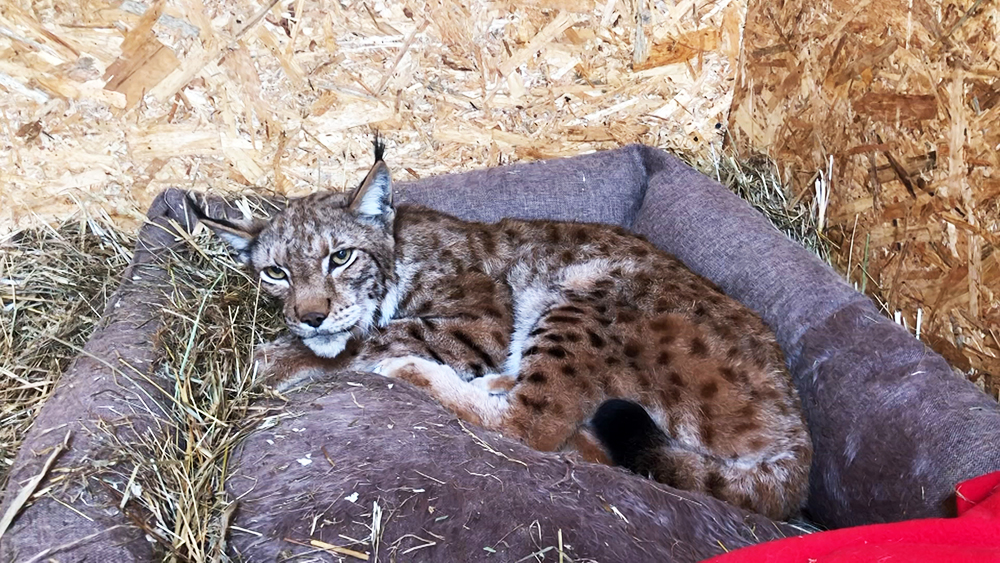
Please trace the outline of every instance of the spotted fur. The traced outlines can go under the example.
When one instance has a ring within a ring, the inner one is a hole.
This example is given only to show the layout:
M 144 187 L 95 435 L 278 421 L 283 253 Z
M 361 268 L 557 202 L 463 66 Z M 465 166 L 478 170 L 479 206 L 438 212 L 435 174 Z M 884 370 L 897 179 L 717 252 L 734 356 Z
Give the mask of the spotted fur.
M 374 371 L 421 386 L 461 418 L 521 439 L 541 451 L 575 450 L 588 460 L 622 465 L 675 487 L 703 491 L 774 518 L 788 517 L 802 508 L 812 450 L 796 394 L 775 339 L 756 315 L 643 239 L 615 226 L 506 219 L 494 224 L 470 223 L 420 206 L 393 205 L 389 172 L 379 154 L 372 171 L 353 195 L 320 193 L 296 200 L 269 222 L 203 220 L 230 242 L 254 271 L 261 273 L 264 288 L 283 300 L 287 325 L 318 358 L 304 358 L 302 347 L 291 347 L 285 358 L 269 363 L 279 377 L 290 378 L 306 364 L 327 363 L 345 368 Z M 333 264 L 346 248 L 352 256 L 340 266 Z

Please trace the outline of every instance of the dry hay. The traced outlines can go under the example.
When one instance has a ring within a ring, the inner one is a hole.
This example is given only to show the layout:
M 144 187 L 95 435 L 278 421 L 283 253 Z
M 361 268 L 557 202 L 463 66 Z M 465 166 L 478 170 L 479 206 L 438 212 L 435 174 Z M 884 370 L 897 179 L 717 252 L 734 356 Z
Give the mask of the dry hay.
M 118 230 L 106 220 L 87 218 L 82 220 L 66 222 L 56 228 L 43 228 L 21 231 L 0 244 L 0 488 L 6 485 L 7 474 L 21 440 L 44 401 L 54 389 L 59 377 L 79 351 L 100 319 L 107 299 L 116 288 L 118 275 L 130 261 L 133 236 Z
M 230 452 L 246 431 L 260 423 L 270 413 L 252 405 L 253 400 L 266 391 L 256 386 L 252 355 L 256 344 L 272 340 L 283 327 L 279 308 L 271 301 L 262 302 L 258 282 L 252 279 L 233 261 L 224 245 L 201 228 L 201 235 L 190 239 L 188 251 L 172 257 L 166 265 L 172 283 L 170 306 L 164 310 L 166 321 L 154 342 L 162 355 L 155 368 L 160 380 L 174 381 L 174 388 L 165 390 L 171 398 L 167 437 L 142 443 L 118 443 L 118 449 L 127 463 L 110 468 L 128 467 L 133 469 L 108 479 L 108 483 L 127 483 L 117 492 L 129 500 L 126 509 L 164 549 L 165 557 L 196 561 L 220 560 L 230 518 L 237 505 L 223 491 Z M 118 437 L 111 427 L 107 433 L 112 440 Z
M 117 443 L 118 458 L 103 468 L 104 482 L 124 499 L 125 510 L 163 547 L 165 559 L 204 560 L 218 557 L 234 504 L 223 492 L 229 453 L 247 430 L 277 413 L 254 407 L 253 400 L 268 391 L 255 386 L 250 359 L 255 344 L 272 339 L 282 328 L 280 311 L 271 300 L 260 301 L 259 287 L 233 261 L 221 244 L 203 229 L 189 240 L 187 250 L 166 263 L 171 275 L 171 306 L 165 310 L 166 323 L 156 339 L 163 356 L 155 369 L 165 380 L 176 382 L 174 387 L 163 391 L 170 395 L 169 430 L 163 439 L 141 443 Z M 5 471 L 37 408 L 54 387 L 63 369 L 92 331 L 108 295 L 129 258 L 132 237 L 103 220 L 88 219 L 64 223 L 56 229 L 40 228 L 19 231 L 0 248 L 0 295 L 3 338 L 0 349 L 0 394 L 4 400 L 3 436 Z M 707 170 L 764 212 L 776 226 L 806 246 L 823 253 L 823 244 L 815 230 L 815 212 L 800 203 L 790 207 L 774 173 L 774 165 L 763 159 L 743 163 L 727 154 Z M 108 440 L 118 440 L 114 428 L 107 426 Z
M 780 164 L 783 177 L 800 199 L 812 199 L 820 171 L 829 190 L 828 234 L 835 247 L 833 263 L 858 287 L 879 302 L 888 316 L 896 318 L 932 347 L 994 397 L 1000 396 L 1000 201 L 1000 9 L 996 3 L 977 0 L 912 0 L 817 3 L 798 0 L 781 4 L 752 3 L 747 19 L 741 73 L 729 121 L 735 146 L 764 150 Z
M 231 192 L 251 188 L 291 195 L 352 185 L 369 160 L 368 127 L 378 128 L 388 139 L 390 157 L 402 179 L 539 158 L 577 154 L 637 141 L 693 153 L 706 163 L 720 143 L 730 102 L 746 4 L 743 0 L 678 1 L 642 0 L 361 1 L 333 2 L 218 0 L 113 1 L 11 0 L 0 9 L 0 141 L 6 159 L 0 170 L 0 229 L 67 216 L 79 203 L 101 207 L 125 225 L 165 186 Z
M 279 307 L 259 301 L 259 288 L 230 257 L 222 243 L 203 230 L 200 236 L 191 238 L 189 250 L 171 257 L 165 265 L 170 275 L 170 306 L 164 310 L 165 323 L 155 339 L 161 355 L 155 369 L 161 380 L 176 382 L 172 388 L 160 388 L 170 397 L 166 432 L 158 440 L 145 433 L 140 443 L 124 443 L 111 422 L 97 421 L 113 447 L 115 459 L 103 460 L 54 481 L 89 475 L 117 492 L 126 513 L 161 545 L 165 560 L 218 560 L 234 503 L 223 492 L 229 452 L 245 431 L 259 423 L 268 413 L 250 404 L 265 391 L 256 386 L 251 359 L 255 344 L 273 339 L 282 326 Z M 91 220 L 64 224 L 58 228 L 19 231 L 3 248 L 4 312 L 1 319 L 4 337 L 0 351 L 0 396 L 4 397 L 4 420 L 0 429 L 4 450 L 4 475 L 34 414 L 58 382 L 60 374 L 96 326 L 103 305 L 130 257 L 123 244 L 131 245 L 132 239 L 104 223 Z

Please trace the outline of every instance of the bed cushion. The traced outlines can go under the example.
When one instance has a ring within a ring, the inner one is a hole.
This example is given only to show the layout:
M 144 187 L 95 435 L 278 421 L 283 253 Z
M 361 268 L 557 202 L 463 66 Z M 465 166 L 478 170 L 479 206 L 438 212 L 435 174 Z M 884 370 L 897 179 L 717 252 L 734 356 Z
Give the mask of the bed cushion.
M 945 361 L 881 315 L 826 265 L 779 233 L 739 198 L 671 156 L 650 147 L 631 146 L 613 151 L 400 183 L 396 200 L 423 203 L 468 219 L 493 220 L 506 216 L 610 222 L 634 229 L 758 312 L 776 332 L 802 397 L 815 448 L 808 515 L 832 527 L 949 514 L 951 490 L 958 481 L 1000 468 L 1000 411 L 997 404 L 951 371 Z M 379 556 L 406 553 L 407 561 L 475 560 L 494 549 L 512 560 L 561 545 L 568 555 L 606 560 L 696 560 L 749 544 L 799 533 L 795 528 L 769 521 L 703 495 L 676 491 L 615 468 L 570 462 L 559 454 L 535 452 L 500 436 L 463 425 L 427 397 L 398 382 L 393 385 L 371 374 L 329 373 L 324 382 L 290 395 L 286 410 L 294 415 L 253 431 L 233 454 L 227 490 L 239 502 L 228 548 L 256 560 L 310 551 L 309 538 L 337 545 L 368 530 L 378 512 L 385 518 Z M 49 477 L 83 462 L 112 458 L 114 449 L 94 429 L 94 420 L 114 411 L 122 439 L 163 431 L 164 399 L 153 386 L 172 388 L 173 383 L 118 368 L 124 362 L 146 374 L 156 355 L 154 338 L 164 297 L 149 288 L 166 282 L 159 259 L 184 245 L 171 229 L 191 227 L 182 190 L 169 190 L 156 199 L 140 236 L 139 251 L 108 308 L 102 325 L 40 413 L 15 462 L 1 508 L 7 509 L 22 486 L 39 472 L 68 429 L 74 433 L 67 451 L 56 458 Z M 116 509 L 116 500 L 93 478 L 55 489 L 24 510 L 0 544 L 0 559 L 25 559 L 55 550 L 72 559 L 147 560 L 151 552 L 143 531 Z

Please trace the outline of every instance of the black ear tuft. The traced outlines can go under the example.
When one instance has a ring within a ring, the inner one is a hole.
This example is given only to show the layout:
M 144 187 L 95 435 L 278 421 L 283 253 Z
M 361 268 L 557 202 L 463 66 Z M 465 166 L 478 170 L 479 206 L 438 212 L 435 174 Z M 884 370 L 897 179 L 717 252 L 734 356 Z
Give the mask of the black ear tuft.
M 188 192 L 184 195 L 186 196 L 187 208 L 194 214 L 195 218 L 201 221 L 208 218 L 205 212 L 202 208 L 202 204 L 198 200 L 193 192 Z
M 187 197 L 187 207 L 200 222 L 208 227 L 218 236 L 237 252 L 238 259 L 242 262 L 247 263 L 249 258 L 248 252 L 256 237 L 267 225 L 266 221 L 256 218 L 236 220 L 210 217 L 194 195 L 189 193 Z
M 385 149 L 385 144 L 379 134 L 376 130 L 373 145 L 374 145 L 375 163 L 383 161 L 383 157 Z

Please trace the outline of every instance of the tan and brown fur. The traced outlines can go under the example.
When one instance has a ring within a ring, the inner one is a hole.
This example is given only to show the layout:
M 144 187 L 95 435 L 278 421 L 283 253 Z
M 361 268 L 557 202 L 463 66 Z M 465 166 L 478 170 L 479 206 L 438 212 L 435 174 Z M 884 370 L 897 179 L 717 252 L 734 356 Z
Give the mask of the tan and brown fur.
M 263 285 L 283 300 L 289 328 L 313 351 L 339 367 L 374 371 L 421 386 L 463 419 L 523 440 L 540 451 L 574 449 L 593 461 L 615 460 L 678 488 L 703 491 L 774 518 L 788 517 L 802 508 L 812 450 L 796 394 L 775 339 L 756 315 L 643 239 L 615 226 L 506 219 L 495 224 L 470 223 L 429 209 L 404 205 L 393 207 L 387 169 L 380 159 L 355 195 L 317 194 L 295 201 L 268 223 L 230 223 L 203 219 L 232 243 L 255 271 L 278 265 L 288 274 L 288 286 Z M 616 397 L 636 403 L 641 424 L 608 411 L 596 433 L 591 421 L 603 404 Z M 272 370 L 292 372 L 308 362 L 301 346 L 272 363 Z M 329 255 L 347 247 L 357 254 L 348 267 L 331 271 Z M 322 320 L 320 328 L 309 327 L 302 319 Z M 633 437 L 632 425 L 649 436 Z

